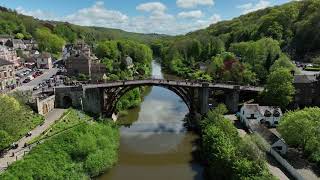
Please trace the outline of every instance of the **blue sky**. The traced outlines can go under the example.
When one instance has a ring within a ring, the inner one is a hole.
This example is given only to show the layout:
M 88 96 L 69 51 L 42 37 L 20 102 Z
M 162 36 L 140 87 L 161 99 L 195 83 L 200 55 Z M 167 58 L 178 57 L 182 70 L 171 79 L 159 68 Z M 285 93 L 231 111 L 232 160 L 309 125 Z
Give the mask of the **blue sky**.
M 175 35 L 182 34 L 199 29 L 204 28 L 211 24 L 218 22 L 218 21 L 231 19 L 240 15 L 260 9 L 289 2 L 291 0 L 157 0 L 153 1 L 147 0 L 1 0 L 0 5 L 16 10 L 22 14 L 31 15 L 40 19 L 51 20 L 65 21 L 76 24 L 90 26 L 96 26 L 122 29 L 128 31 L 146 33 L 159 33 Z

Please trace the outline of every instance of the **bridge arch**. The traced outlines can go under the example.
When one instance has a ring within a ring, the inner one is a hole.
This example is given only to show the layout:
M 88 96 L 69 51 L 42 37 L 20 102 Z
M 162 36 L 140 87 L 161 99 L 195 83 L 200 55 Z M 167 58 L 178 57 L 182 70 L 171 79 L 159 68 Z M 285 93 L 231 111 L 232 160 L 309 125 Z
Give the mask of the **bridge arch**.
M 142 84 L 140 85 L 129 85 L 124 87 L 110 88 L 104 90 L 105 95 L 103 108 L 103 112 L 107 117 L 111 117 L 114 112 L 115 114 L 116 110 L 116 106 L 119 100 L 127 93 L 132 90 L 143 86 L 147 86 L 152 87 L 152 86 L 161 87 L 169 90 L 174 93 L 181 98 L 186 105 L 190 113 L 191 111 L 192 113 L 193 95 L 193 91 L 188 88 L 183 87 L 166 85 L 156 84 Z

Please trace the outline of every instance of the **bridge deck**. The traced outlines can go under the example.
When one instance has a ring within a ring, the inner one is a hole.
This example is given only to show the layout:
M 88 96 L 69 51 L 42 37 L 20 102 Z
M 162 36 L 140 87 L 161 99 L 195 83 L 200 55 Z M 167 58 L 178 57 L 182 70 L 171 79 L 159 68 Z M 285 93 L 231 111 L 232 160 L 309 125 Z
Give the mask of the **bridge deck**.
M 82 87 L 86 89 L 99 88 L 118 87 L 136 85 L 140 85 L 161 86 L 166 86 L 170 85 L 170 86 L 191 87 L 203 87 L 207 84 L 209 88 L 222 89 L 228 89 L 233 90 L 231 89 L 241 88 L 238 90 L 243 91 L 248 91 L 261 92 L 265 89 L 263 87 L 247 86 L 242 86 L 230 84 L 216 83 L 198 82 L 194 81 L 182 80 L 173 80 L 153 79 L 148 79 L 146 80 L 135 80 L 117 81 L 99 84 L 87 84 Z

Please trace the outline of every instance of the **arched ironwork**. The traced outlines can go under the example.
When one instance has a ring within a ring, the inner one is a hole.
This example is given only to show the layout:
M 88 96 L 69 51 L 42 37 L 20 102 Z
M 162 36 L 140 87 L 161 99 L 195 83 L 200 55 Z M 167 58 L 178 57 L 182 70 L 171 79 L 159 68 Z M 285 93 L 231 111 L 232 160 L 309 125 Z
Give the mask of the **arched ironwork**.
M 120 87 L 105 88 L 104 91 L 104 103 L 103 112 L 107 117 L 111 117 L 112 115 L 116 110 L 116 106 L 121 97 L 123 96 L 130 91 L 136 88 L 138 88 L 144 86 L 155 86 L 165 88 L 173 92 L 181 98 L 188 108 L 188 109 L 191 113 L 192 109 L 192 105 L 193 101 L 192 96 L 192 92 L 193 90 L 187 87 L 174 86 L 166 85 L 158 85 L 156 84 L 152 85 L 148 84 L 145 84 L 141 85 L 129 85 Z

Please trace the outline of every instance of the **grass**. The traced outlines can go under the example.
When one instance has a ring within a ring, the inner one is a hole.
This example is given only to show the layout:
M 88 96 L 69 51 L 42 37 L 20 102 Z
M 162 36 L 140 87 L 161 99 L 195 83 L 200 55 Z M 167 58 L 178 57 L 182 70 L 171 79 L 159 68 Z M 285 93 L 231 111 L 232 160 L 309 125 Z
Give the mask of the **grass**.
M 32 149 L 30 153 L 25 156 L 24 159 L 17 161 L 8 167 L 6 171 L 0 175 L 0 180 L 25 179 L 89 179 L 109 170 L 114 166 L 118 159 L 119 139 L 119 133 L 117 125 L 108 121 L 95 122 L 91 117 L 81 114 L 77 111 L 73 110 L 69 110 L 58 122 L 51 127 L 43 137 L 47 137 L 52 136 Z
M 320 67 L 307 67 L 303 70 L 308 71 L 320 71 Z
M 92 118 L 78 111 L 71 109 L 70 109 L 64 113 L 58 121 L 57 121 L 41 135 L 37 137 L 36 137 L 27 144 L 32 144 L 37 142 L 43 139 L 48 138 L 66 130 L 74 127 L 80 124 L 82 124 L 89 121 L 90 120 L 92 120 Z M 78 116 L 81 114 L 82 117 Z

